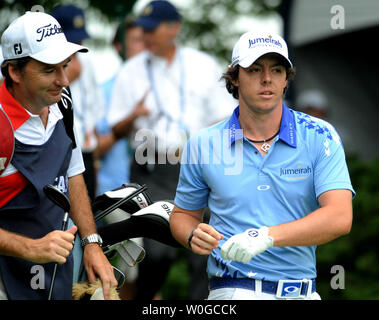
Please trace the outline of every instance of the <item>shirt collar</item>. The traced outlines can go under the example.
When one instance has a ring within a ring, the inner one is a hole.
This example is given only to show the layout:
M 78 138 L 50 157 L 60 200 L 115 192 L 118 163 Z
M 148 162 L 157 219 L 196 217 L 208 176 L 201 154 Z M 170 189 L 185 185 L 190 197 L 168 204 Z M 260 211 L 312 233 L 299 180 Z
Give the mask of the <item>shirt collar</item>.
M 168 61 L 166 57 L 164 57 L 156 55 L 150 51 L 148 50 L 146 50 L 146 59 L 149 60 L 151 60 L 149 61 L 158 64 L 156 65 L 170 66 L 176 61 L 177 61 L 181 58 L 182 52 L 182 48 L 177 45 L 175 45 L 175 51 L 173 59 L 172 58 L 171 63 L 168 63 Z
M 243 138 L 243 133 L 238 119 L 239 117 L 239 106 L 237 106 L 233 112 L 233 113 L 230 118 L 228 123 L 229 135 L 229 146 L 230 146 L 237 140 L 239 140 Z
M 286 106 L 283 103 L 283 110 L 280 129 L 279 135 L 279 139 L 280 139 L 287 144 L 292 147 L 295 148 L 297 147 L 296 136 L 296 126 L 294 112 Z
M 279 138 L 284 142 L 290 146 L 296 148 L 297 145 L 296 140 L 296 126 L 295 122 L 294 113 L 287 107 L 283 103 L 282 107 L 283 109 L 281 123 L 279 133 Z M 239 106 L 237 106 L 234 111 L 230 118 L 228 123 L 229 135 L 229 145 L 232 145 L 235 141 L 243 138 L 243 133 L 238 119 L 239 117 Z
M 4 81 L 0 87 L 0 103 L 5 112 L 8 116 L 12 124 L 14 130 L 16 130 L 25 122 L 30 118 L 30 115 L 25 108 L 21 106 L 9 92 L 6 86 Z

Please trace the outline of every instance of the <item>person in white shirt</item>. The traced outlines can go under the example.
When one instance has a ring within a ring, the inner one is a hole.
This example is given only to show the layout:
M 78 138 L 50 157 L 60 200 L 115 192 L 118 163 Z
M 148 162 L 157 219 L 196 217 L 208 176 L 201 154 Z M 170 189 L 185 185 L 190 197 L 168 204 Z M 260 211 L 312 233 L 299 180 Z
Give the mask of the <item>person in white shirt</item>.
M 50 15 L 39 12 L 28 12 L 12 22 L 2 35 L 1 41 L 4 59 L 1 69 L 5 79 L 0 88 L 0 106 L 8 116 L 13 127 L 15 147 L 11 162 L 0 175 L 0 299 L 24 299 L 42 300 L 47 298 L 58 299 L 72 299 L 73 265 L 72 252 L 74 236 L 78 230 L 83 241 L 83 260 L 89 281 L 94 282 L 97 275 L 101 279 L 105 299 L 109 298 L 110 287 L 117 285 L 113 270 L 100 245 L 102 240 L 96 233 L 96 228 L 83 177 L 84 166 L 80 148 L 76 143 L 73 126 L 66 125 L 67 116 L 72 116 L 72 110 L 66 105 L 60 108 L 60 101 L 69 84 L 65 70 L 73 54 L 79 51 L 86 52 L 87 48 L 67 41 L 58 22 Z M 55 186 L 67 195 L 71 204 L 70 216 L 76 224 L 65 231 L 60 231 L 64 214 L 62 209 L 50 200 L 44 192 L 44 187 L 48 184 Z M 50 294 L 50 289 L 53 277 L 53 268 L 58 263 L 54 285 Z M 34 275 L 40 279 L 35 283 Z
M 128 136 L 135 153 L 131 166 L 130 181 L 146 185 L 153 201 L 174 198 L 180 167 L 179 161 L 182 148 L 190 135 L 201 129 L 225 118 L 232 110 L 234 102 L 221 83 L 222 72 L 215 59 L 207 54 L 191 48 L 179 46 L 176 41 L 181 25 L 181 18 L 177 9 L 168 1 L 153 1 L 144 8 L 136 23 L 143 28 L 146 50 L 127 61 L 122 67 L 116 80 L 108 116 L 108 120 L 116 137 Z M 167 246 L 145 239 L 146 258 L 140 265 L 140 274 L 137 287 L 137 299 L 151 299 L 163 283 L 175 254 Z M 204 283 L 208 282 L 204 276 L 204 281 L 191 281 L 191 283 Z M 191 262 L 195 261 L 196 257 L 191 257 Z M 199 274 L 196 270 L 193 274 Z
M 124 138 L 116 140 L 107 121 L 107 114 L 109 111 L 109 105 L 113 92 L 114 85 L 118 71 L 117 69 L 117 73 L 104 83 L 103 82 L 102 87 L 106 103 L 106 113 L 102 119 L 97 123 L 96 127 L 99 137 L 103 142 L 106 138 L 107 143 L 103 143 L 99 144 L 97 149 L 100 156 L 100 164 L 97 175 L 97 196 L 111 190 L 118 188 L 122 185 L 130 182 L 130 151 L 128 139 Z M 143 31 L 141 27 L 136 25 L 133 18 L 129 18 L 121 22 L 117 28 L 112 43 L 115 50 L 119 57 L 124 61 L 139 53 L 144 50 Z M 125 283 L 119 290 L 119 295 L 122 300 L 131 300 L 134 296 L 135 281 L 138 275 L 139 264 L 132 267 L 126 267 L 125 273 L 126 279 Z M 133 238 L 132 240 L 143 247 L 143 238 Z M 120 212 L 119 219 L 123 219 L 124 215 Z M 110 135 L 111 139 L 107 139 Z
M 96 124 L 105 114 L 105 102 L 101 87 L 95 76 L 95 68 L 90 55 L 73 54 L 71 62 L 67 69 L 67 74 L 69 79 L 74 109 L 74 123 L 76 131 L 78 135 L 78 144 L 81 148 L 86 169 L 84 177 L 91 201 L 95 198 L 97 184 L 96 161 L 98 157 L 96 152 L 97 146 L 110 137 L 108 136 L 99 139 L 96 130 Z M 51 14 L 61 25 L 68 41 L 78 44 L 81 44 L 86 39 L 90 37 L 85 28 L 85 20 L 84 11 L 80 8 L 74 5 L 63 5 L 56 8 Z

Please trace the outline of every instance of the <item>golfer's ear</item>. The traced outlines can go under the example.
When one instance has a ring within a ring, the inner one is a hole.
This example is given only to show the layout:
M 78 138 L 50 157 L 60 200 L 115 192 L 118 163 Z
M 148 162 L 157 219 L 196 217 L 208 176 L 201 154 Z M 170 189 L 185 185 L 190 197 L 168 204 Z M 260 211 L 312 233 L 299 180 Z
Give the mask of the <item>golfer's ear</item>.
M 20 82 L 21 74 L 20 70 L 15 66 L 11 64 L 9 64 L 8 67 L 8 71 L 9 75 L 11 78 L 13 82 L 18 83 Z
M 233 85 L 237 87 L 239 86 L 238 77 L 236 78 L 238 79 L 233 79 L 231 75 L 232 71 L 233 73 L 233 68 L 230 64 L 228 67 L 227 73 L 230 75 L 228 75 L 229 79 Z

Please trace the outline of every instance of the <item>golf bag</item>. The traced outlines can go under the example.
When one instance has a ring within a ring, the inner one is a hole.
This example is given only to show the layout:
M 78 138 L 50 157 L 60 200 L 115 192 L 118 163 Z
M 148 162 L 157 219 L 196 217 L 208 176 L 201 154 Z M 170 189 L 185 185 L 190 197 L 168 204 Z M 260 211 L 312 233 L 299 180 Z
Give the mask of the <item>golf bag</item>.
M 92 208 L 98 227 L 98 232 L 103 240 L 103 251 L 114 268 L 116 278 L 118 282 L 118 287 L 122 286 L 125 280 L 125 270 L 127 266 L 133 267 L 145 257 L 145 250 L 141 246 L 134 242 L 131 238 L 143 237 L 150 238 L 174 247 L 182 247 L 172 236 L 169 225 L 169 217 L 173 208 L 173 203 L 169 200 L 158 201 L 153 203 L 146 191 L 148 187 L 139 185 L 134 183 L 129 183 L 100 195 L 93 200 Z M 74 282 L 86 281 L 86 273 L 82 261 L 82 250 L 78 235 L 75 240 L 74 253 Z

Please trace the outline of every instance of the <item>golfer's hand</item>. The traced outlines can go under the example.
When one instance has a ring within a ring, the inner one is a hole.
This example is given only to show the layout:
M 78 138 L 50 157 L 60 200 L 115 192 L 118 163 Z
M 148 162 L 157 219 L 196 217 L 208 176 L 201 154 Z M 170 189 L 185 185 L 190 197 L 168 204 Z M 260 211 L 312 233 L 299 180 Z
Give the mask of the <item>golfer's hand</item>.
M 218 248 L 219 242 L 224 236 L 208 224 L 200 223 L 197 227 L 193 232 L 193 236 L 190 242 L 192 251 L 197 254 L 204 255 L 210 254 L 212 250 Z
M 253 257 L 262 252 L 266 250 L 273 245 L 273 238 L 267 235 L 269 231 L 267 227 L 262 227 L 259 229 L 248 229 L 244 232 L 233 236 L 224 243 L 221 248 L 221 255 L 223 259 L 228 260 L 232 260 L 241 262 L 247 264 Z
M 105 256 L 101 248 L 98 244 L 92 243 L 94 244 L 87 244 L 84 248 L 84 252 L 83 256 L 84 264 L 88 276 L 88 280 L 91 284 L 96 281 L 96 274 L 100 279 L 102 283 L 103 291 L 105 300 L 108 300 L 110 296 L 110 287 L 117 287 L 117 281 L 114 275 L 113 268 Z
M 73 248 L 73 242 L 75 238 L 75 234 L 77 231 L 77 226 L 72 226 L 69 230 L 63 231 L 56 230 L 49 233 L 45 236 L 41 238 L 37 239 L 29 239 L 27 246 L 27 255 L 29 255 L 24 258 L 36 263 L 41 263 L 56 262 L 60 264 L 64 264 L 71 251 Z

